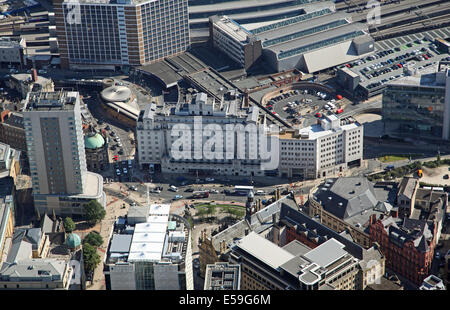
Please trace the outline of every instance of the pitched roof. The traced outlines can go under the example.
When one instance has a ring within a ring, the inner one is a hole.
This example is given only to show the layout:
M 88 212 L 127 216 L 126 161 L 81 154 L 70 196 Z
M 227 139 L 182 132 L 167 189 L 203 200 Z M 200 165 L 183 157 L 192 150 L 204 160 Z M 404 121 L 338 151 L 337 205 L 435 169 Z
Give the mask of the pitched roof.
M 403 195 L 409 198 L 410 199 L 412 199 L 418 180 L 414 178 L 406 177 L 404 178 L 403 178 L 399 186 L 399 190 L 398 195 Z

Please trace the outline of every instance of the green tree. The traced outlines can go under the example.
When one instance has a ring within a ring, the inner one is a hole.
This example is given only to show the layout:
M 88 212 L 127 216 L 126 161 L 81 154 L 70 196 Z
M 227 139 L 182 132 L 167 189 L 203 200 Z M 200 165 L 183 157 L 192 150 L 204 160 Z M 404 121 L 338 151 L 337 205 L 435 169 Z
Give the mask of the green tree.
M 83 240 L 83 245 L 88 244 L 97 247 L 101 246 L 103 244 L 103 240 L 100 234 L 96 232 L 93 231 L 88 234 L 87 234 Z
M 84 265 L 85 271 L 89 272 L 93 272 L 100 262 L 101 260 L 96 248 L 90 244 L 87 243 L 83 245 L 83 251 Z
M 74 222 L 73 221 L 70 217 L 66 217 L 63 222 L 64 228 L 66 232 L 70 232 L 74 231 L 76 227 Z
M 104 208 L 95 200 L 92 200 L 86 205 L 85 210 L 86 218 L 89 224 L 93 225 L 99 222 L 105 218 L 106 212 Z

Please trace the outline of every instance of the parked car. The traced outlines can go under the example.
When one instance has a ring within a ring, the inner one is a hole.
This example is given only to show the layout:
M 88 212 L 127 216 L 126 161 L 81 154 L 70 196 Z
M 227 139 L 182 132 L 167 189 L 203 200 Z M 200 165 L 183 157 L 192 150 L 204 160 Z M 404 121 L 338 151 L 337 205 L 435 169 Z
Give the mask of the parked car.
M 181 195 L 175 195 L 173 199 L 174 200 L 178 200 L 183 198 L 183 196 Z
M 213 182 L 214 180 L 214 178 L 205 178 L 205 181 L 208 182 Z
M 169 187 L 169 190 L 174 192 L 178 192 L 178 188 L 172 185 Z

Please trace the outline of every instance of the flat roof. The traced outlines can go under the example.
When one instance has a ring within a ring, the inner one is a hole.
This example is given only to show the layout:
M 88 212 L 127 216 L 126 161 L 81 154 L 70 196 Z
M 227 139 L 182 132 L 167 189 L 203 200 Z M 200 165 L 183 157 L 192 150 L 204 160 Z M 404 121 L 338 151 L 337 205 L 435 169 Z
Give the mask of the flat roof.
M 169 88 L 176 85 L 178 81 L 182 80 L 182 76 L 176 72 L 177 71 L 164 61 L 160 61 L 152 64 L 142 66 L 137 69 L 151 75 L 157 78 L 160 82 L 164 84 L 165 88 Z
M 149 214 L 152 215 L 169 215 L 170 211 L 170 204 L 152 204 L 151 206 L 150 204 Z
M 167 222 L 165 223 L 139 223 L 135 225 L 135 229 L 134 232 L 137 233 L 147 233 L 162 232 L 166 232 L 167 226 Z
M 237 243 L 237 246 L 248 253 L 275 269 L 279 268 L 283 264 L 292 259 L 295 256 L 284 249 L 279 247 L 275 244 L 254 232 L 252 231 L 246 236 Z
M 113 234 L 110 247 L 110 253 L 128 253 L 130 249 L 131 242 L 133 237 L 132 235 L 120 234 Z
M 150 233 L 134 233 L 133 236 L 133 243 L 159 243 L 163 242 L 165 237 L 166 233 L 162 232 L 152 232 Z
M 325 268 L 341 258 L 348 253 L 344 250 L 345 245 L 336 240 L 333 238 L 325 242 L 320 245 L 303 256 L 316 263 L 320 266 Z

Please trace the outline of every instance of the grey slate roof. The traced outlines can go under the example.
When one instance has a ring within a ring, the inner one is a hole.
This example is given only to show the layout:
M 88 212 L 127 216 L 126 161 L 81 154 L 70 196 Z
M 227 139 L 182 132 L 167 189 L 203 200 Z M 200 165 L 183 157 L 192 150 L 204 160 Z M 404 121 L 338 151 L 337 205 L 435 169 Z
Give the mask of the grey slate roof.
M 41 222 L 41 228 L 43 233 L 52 233 L 53 231 L 53 227 L 54 223 L 52 219 L 46 214 L 44 214 L 44 216 Z
M 413 199 L 412 198 L 416 184 L 419 181 L 414 178 L 404 177 L 406 178 L 403 178 L 399 186 L 399 190 L 398 195 L 402 195 L 401 194 L 409 198 L 409 199 Z
M 330 179 L 334 183 L 326 188 L 326 183 L 330 184 L 332 183 L 328 181 L 324 184 L 325 186 L 321 186 L 315 194 L 316 200 L 320 201 L 324 209 L 341 219 L 346 219 L 358 214 L 365 210 L 373 209 L 377 205 L 378 201 L 375 195 L 375 192 L 373 184 L 363 177 L 350 177 L 346 178 Z
M 0 272 L 0 279 L 4 281 L 56 281 L 61 280 L 67 263 L 63 260 L 53 259 L 26 259 L 13 264 L 4 263 Z

